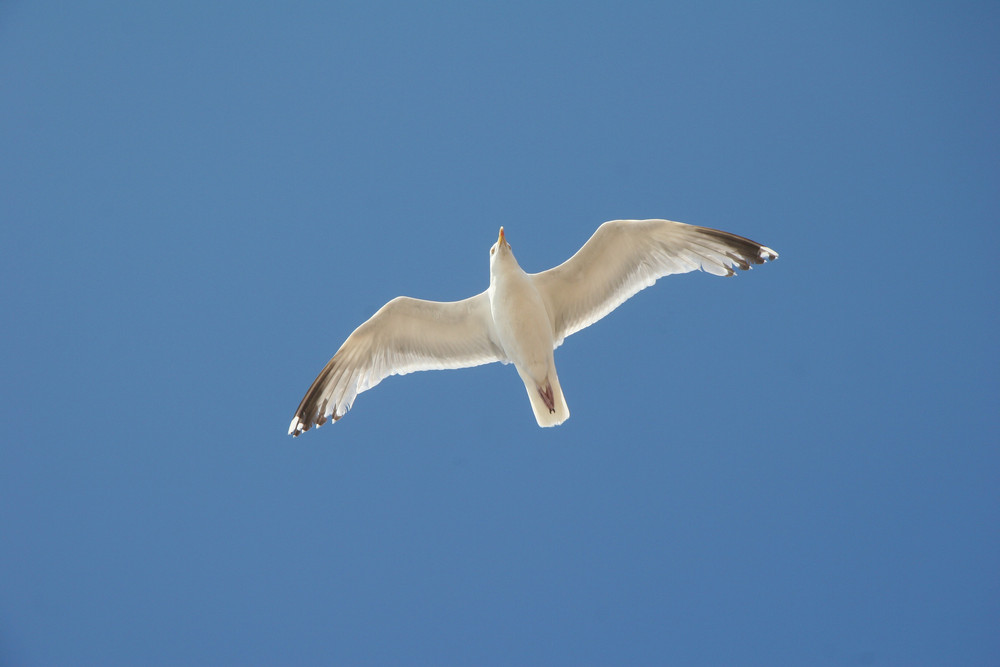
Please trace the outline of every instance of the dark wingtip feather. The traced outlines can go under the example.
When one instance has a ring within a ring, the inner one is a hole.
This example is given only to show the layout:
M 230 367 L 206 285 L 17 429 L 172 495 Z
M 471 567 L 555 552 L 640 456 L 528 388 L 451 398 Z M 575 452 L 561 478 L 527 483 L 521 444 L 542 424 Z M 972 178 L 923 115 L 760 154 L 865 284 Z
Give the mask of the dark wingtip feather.
M 777 259 L 778 253 L 761 244 L 741 236 L 720 230 L 701 227 L 700 231 L 704 235 L 724 243 L 733 249 L 725 254 L 737 265 L 740 270 L 749 270 L 751 264 L 760 264 Z M 730 268 L 731 273 L 726 275 L 735 275 Z
M 325 413 L 329 402 L 329 398 L 324 399 L 320 398 L 328 378 L 333 370 L 335 356 L 323 369 L 308 390 L 297 408 L 295 415 L 297 425 L 291 434 L 295 437 L 309 430 L 314 426 L 319 427 L 326 423 L 328 419 Z M 339 417 L 335 413 L 332 420 L 336 421 Z

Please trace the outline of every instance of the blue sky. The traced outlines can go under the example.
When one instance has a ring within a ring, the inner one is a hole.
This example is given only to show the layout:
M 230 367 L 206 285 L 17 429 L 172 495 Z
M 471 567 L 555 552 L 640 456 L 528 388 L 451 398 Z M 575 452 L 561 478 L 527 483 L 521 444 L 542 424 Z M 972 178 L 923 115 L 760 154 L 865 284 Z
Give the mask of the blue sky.
M 993 3 L 66 3 L 13 1 L 0 6 L 0 297 L 6 321 L 0 367 L 0 662 L 13 665 L 496 664 L 988 665 L 1000 661 L 1000 399 L 996 252 L 1000 245 L 1000 12 Z M 285 431 L 302 394 L 348 333 L 398 293 L 444 301 L 471 296 L 488 283 L 488 250 L 503 224 L 523 268 L 536 272 L 565 260 L 607 219 L 661 217 L 733 231 L 775 248 L 781 259 L 728 280 L 701 273 L 666 278 L 557 350 L 556 361 L 573 417 L 558 429 L 538 429 L 514 368 L 497 365 L 389 379 L 360 398 L 344 420 L 292 440 Z

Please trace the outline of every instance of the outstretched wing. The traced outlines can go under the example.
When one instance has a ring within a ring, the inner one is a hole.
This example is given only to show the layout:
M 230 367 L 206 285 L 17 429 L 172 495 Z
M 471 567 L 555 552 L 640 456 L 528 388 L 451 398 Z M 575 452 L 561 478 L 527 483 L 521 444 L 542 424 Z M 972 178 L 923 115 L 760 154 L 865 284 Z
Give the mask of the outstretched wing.
M 388 376 L 418 371 L 467 367 L 507 360 L 497 341 L 487 292 L 475 296 L 458 302 L 435 302 L 403 297 L 394 298 L 351 334 L 315 380 L 302 400 L 290 425 L 289 434 L 296 436 L 312 427 L 323 425 L 330 416 L 335 422 L 350 409 L 357 395 L 375 386 Z
M 639 291 L 654 284 L 659 277 L 701 269 L 715 275 L 732 276 L 736 267 L 743 270 L 778 257 L 776 252 L 751 240 L 722 231 L 665 220 L 617 220 L 603 223 L 577 253 L 559 266 L 532 276 L 549 310 L 557 345 L 566 337 L 598 321 Z

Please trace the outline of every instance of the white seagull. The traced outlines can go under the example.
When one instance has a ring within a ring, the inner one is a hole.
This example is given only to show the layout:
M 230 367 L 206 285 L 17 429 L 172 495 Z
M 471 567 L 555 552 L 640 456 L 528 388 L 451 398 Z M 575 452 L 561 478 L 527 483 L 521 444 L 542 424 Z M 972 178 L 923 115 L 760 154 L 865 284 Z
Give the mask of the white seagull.
M 497 242 L 490 249 L 490 287 L 476 296 L 454 302 L 427 301 L 403 296 L 392 299 L 350 335 L 308 389 L 291 422 L 288 433 L 296 436 L 331 419 L 335 421 L 347 414 L 358 394 L 376 386 L 386 377 L 418 371 L 468 367 L 495 362 L 513 363 L 525 386 L 538 425 L 545 428 L 563 423 L 570 413 L 557 376 L 553 351 L 570 335 L 600 320 L 637 292 L 654 284 L 659 277 L 701 269 L 713 275 L 728 276 L 778 257 L 777 252 L 748 239 L 727 232 L 665 220 L 614 220 L 602 224 L 577 253 L 555 268 L 535 274 L 526 273 L 519 267 L 501 226 Z

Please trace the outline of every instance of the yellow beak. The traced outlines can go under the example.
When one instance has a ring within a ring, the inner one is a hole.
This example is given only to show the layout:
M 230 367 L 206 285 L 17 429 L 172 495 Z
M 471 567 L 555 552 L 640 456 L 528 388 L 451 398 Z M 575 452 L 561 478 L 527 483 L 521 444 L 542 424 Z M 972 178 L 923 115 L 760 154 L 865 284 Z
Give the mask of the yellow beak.
M 499 232 L 498 243 L 497 241 L 499 247 L 500 246 L 507 244 L 506 240 L 505 239 L 504 229 L 501 225 Z

